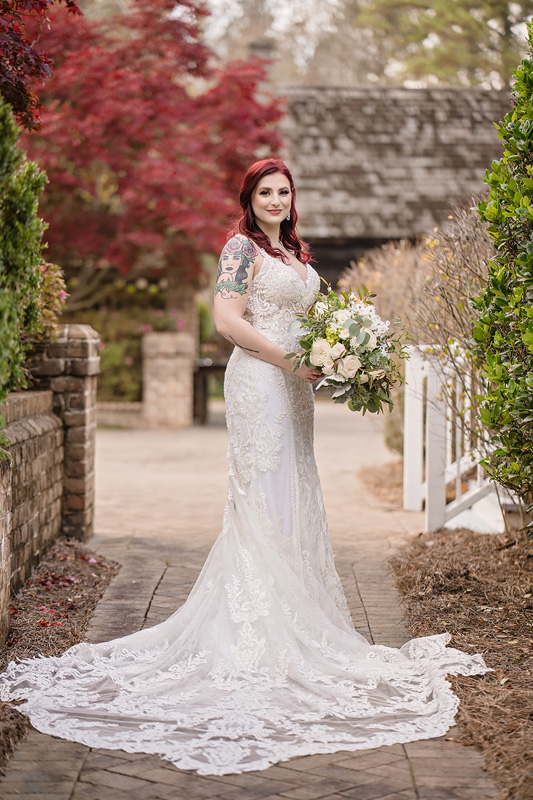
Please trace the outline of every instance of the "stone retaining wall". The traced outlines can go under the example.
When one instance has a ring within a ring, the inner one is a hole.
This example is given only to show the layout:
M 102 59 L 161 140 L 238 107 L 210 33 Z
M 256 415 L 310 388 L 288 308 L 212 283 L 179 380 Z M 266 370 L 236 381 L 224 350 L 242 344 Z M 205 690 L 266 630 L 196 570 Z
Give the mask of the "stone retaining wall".
M 0 409 L 7 423 L 2 432 L 11 443 L 5 449 L 11 458 L 0 461 L 0 643 L 5 639 L 8 623 L 10 591 L 16 591 L 28 577 L 32 569 L 60 533 L 85 541 L 92 535 L 94 507 L 94 461 L 96 418 L 96 383 L 100 360 L 98 335 L 89 325 L 63 325 L 58 341 L 49 344 L 31 360 L 30 365 L 38 389 L 11 393 Z
M 10 484 L 11 498 L 5 510 L 11 515 L 9 537 L 10 563 L 10 579 L 12 590 L 16 591 L 28 577 L 33 567 L 61 531 L 63 480 L 64 438 L 62 421 L 53 411 L 53 393 L 49 390 L 11 393 L 2 410 L 7 424 L 3 432 L 10 441 Z

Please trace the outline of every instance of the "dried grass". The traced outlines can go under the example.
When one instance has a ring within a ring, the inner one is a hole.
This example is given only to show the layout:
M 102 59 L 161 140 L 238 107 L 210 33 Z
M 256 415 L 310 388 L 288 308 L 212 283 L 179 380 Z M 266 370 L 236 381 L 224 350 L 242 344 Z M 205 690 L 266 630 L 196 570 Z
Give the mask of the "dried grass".
M 421 535 L 390 562 L 404 602 L 408 626 L 415 637 L 447 631 L 452 634 L 452 645 L 464 651 L 481 653 L 494 672 L 475 677 L 451 677 L 451 683 L 461 702 L 457 718 L 460 733 L 458 740 L 465 744 L 475 744 L 483 750 L 487 769 L 506 791 L 505 797 L 515 800 L 531 800 L 533 796 L 533 705 L 532 701 L 533 651 L 533 543 L 517 533 L 516 538 L 476 534 L 468 530 L 445 531 Z
M 35 569 L 27 583 L 23 586 L 12 600 L 11 607 L 10 629 L 6 643 L 0 650 L 0 669 L 4 669 L 10 660 L 40 656 L 58 656 L 71 646 L 83 640 L 95 606 L 119 568 L 116 562 L 107 561 L 78 542 L 59 539 Z M 17 711 L 12 705 L 0 701 L 0 774 L 7 760 L 30 726 L 28 719 Z

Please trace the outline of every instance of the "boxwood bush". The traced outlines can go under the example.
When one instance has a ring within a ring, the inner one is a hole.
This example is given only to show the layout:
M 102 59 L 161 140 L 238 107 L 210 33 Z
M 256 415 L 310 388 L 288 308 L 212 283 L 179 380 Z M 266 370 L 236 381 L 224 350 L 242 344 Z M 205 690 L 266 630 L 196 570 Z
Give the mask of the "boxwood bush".
M 483 462 L 488 472 L 496 481 L 513 491 L 527 503 L 531 512 L 533 496 L 533 204 L 531 198 L 533 190 L 533 25 L 529 24 L 529 56 L 523 60 L 514 74 L 513 107 L 497 127 L 499 136 L 504 142 L 503 158 L 492 163 L 484 178 L 489 188 L 489 198 L 477 205 L 481 218 L 488 223 L 488 231 L 496 246 L 496 256 L 489 262 L 487 286 L 474 301 L 478 316 L 473 332 L 487 388 L 485 394 L 480 397 L 480 419 L 491 433 L 495 449 Z
M 40 319 L 38 300 L 39 296 L 42 235 L 45 227 L 37 213 L 38 199 L 45 185 L 46 177 L 36 164 L 27 160 L 17 143 L 18 131 L 9 106 L 2 101 L 0 105 L 0 404 L 9 391 L 25 384 L 24 362 L 26 353 L 30 346 L 30 336 L 38 332 Z

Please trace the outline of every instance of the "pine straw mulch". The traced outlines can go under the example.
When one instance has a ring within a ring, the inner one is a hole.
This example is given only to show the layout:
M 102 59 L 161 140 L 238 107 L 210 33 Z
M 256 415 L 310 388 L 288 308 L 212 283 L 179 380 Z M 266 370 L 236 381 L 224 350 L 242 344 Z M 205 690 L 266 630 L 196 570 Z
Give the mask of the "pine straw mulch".
M 510 536 L 480 535 L 467 530 L 447 530 L 421 535 L 390 562 L 405 605 L 408 626 L 415 637 L 447 631 L 453 635 L 451 645 L 465 651 L 481 653 L 494 672 L 474 677 L 448 677 L 460 701 L 457 719 L 460 743 L 478 745 L 484 752 L 486 768 L 505 791 L 505 797 L 515 800 L 531 800 L 533 796 L 533 595 L 533 543 L 522 534 Z
M 363 483 L 365 487 L 386 504 L 401 507 L 403 503 L 403 462 L 401 459 L 395 461 L 389 462 L 379 467 L 370 469 L 365 467 L 358 472 L 357 477 Z
M 30 578 L 11 601 L 10 628 L 6 643 L 0 650 L 0 672 L 10 660 L 35 657 L 40 655 L 57 656 L 73 645 L 83 640 L 95 607 L 113 577 L 118 573 L 119 565 L 96 554 L 80 543 L 60 538 L 55 543 L 32 573 Z M 0 774 L 19 741 L 23 738 L 30 726 L 28 719 L 17 711 L 14 706 L 0 701 Z

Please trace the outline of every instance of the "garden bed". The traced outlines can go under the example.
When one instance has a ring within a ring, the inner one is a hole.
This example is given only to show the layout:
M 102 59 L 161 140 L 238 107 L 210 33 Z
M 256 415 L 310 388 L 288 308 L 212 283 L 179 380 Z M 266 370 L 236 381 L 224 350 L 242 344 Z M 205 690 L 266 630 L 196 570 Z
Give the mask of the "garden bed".
M 460 699 L 457 740 L 464 744 L 477 745 L 484 752 L 486 768 L 512 800 L 531 800 L 533 796 L 533 706 L 531 702 L 533 671 L 533 543 L 521 535 L 514 538 L 476 534 L 468 530 L 445 531 L 421 535 L 390 562 L 403 599 L 408 627 L 415 637 L 448 631 L 452 636 L 451 646 L 473 653 L 481 653 L 493 671 L 483 676 L 450 678 L 453 689 Z
M 12 660 L 35 657 L 40 655 L 57 656 L 73 645 L 83 640 L 95 607 L 111 580 L 118 573 L 119 565 L 94 553 L 81 543 L 63 539 L 59 539 L 34 570 L 29 581 L 21 588 L 11 602 L 10 628 L 6 643 L 0 650 L 0 671 Z M 8 703 L 0 702 L 0 772 L 17 744 L 23 737 L 30 726 L 29 720 Z

